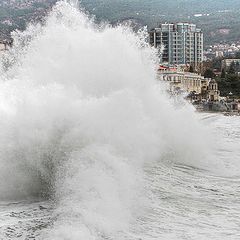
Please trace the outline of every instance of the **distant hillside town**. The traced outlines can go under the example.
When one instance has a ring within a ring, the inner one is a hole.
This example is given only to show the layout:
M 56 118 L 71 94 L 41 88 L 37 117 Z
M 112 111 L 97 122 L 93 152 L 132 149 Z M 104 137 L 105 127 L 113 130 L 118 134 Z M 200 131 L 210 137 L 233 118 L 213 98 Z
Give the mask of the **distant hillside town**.
M 57 0 L 1 0 L 0 3 L 0 40 L 2 41 L 11 39 L 10 38 L 10 33 L 15 30 L 17 29 L 24 30 L 26 27 L 27 23 L 31 22 L 32 21 L 37 21 L 41 20 L 43 16 L 45 16 L 51 7 L 56 1 Z
M 233 58 L 237 55 L 239 55 L 240 58 L 240 40 L 238 41 L 230 43 L 222 43 L 211 45 L 206 48 L 204 52 L 204 60 L 210 60 L 216 58 Z
M 240 112 L 240 50 L 238 44 L 226 45 L 218 48 L 216 47 L 210 49 L 218 49 L 222 54 L 209 58 L 204 51 L 203 34 L 202 30 L 198 28 L 195 24 L 187 23 L 161 23 L 158 27 L 154 28 L 149 31 L 149 44 L 158 49 L 159 57 L 159 62 L 158 75 L 159 79 L 169 82 L 170 92 L 173 94 L 185 93 L 188 99 L 195 105 L 197 109 L 207 111 Z

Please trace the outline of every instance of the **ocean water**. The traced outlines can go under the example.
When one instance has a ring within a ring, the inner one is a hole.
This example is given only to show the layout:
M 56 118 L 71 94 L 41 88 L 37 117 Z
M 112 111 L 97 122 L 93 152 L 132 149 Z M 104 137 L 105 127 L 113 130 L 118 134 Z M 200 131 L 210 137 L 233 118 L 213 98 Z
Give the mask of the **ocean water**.
M 111 239 L 117 240 L 188 239 L 240 239 L 239 215 L 240 211 L 239 168 L 240 152 L 239 148 L 240 130 L 240 117 L 227 117 L 220 114 L 200 114 L 195 112 L 192 106 L 182 100 L 172 99 L 166 92 L 166 86 L 156 79 L 156 53 L 146 43 L 146 30 L 135 33 L 127 26 L 112 27 L 106 24 L 98 25 L 73 5 L 66 2 L 59 2 L 42 24 L 30 24 L 26 31 L 13 33 L 14 47 L 1 58 L 0 77 L 0 239 L 98 240 Z

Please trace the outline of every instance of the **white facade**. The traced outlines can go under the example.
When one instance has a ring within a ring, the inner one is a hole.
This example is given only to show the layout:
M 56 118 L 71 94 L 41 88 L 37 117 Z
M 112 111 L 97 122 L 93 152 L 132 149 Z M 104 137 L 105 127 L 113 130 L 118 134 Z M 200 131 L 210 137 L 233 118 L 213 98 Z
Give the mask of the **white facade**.
M 178 90 L 182 90 L 188 92 L 202 93 L 201 92 L 202 86 L 202 82 L 204 79 L 204 77 L 200 75 L 195 73 L 185 72 L 183 70 L 177 69 L 167 69 L 163 70 L 159 70 L 158 72 L 164 81 L 168 81 L 170 82 L 171 90 L 173 91 Z

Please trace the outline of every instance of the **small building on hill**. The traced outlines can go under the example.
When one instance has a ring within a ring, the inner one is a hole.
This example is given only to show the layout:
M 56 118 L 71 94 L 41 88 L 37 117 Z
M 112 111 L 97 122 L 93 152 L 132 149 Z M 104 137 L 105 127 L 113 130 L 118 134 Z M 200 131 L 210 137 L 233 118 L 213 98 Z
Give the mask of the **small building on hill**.
M 240 64 L 240 59 L 223 59 L 221 65 L 222 69 L 228 70 L 230 68 L 231 64 Z

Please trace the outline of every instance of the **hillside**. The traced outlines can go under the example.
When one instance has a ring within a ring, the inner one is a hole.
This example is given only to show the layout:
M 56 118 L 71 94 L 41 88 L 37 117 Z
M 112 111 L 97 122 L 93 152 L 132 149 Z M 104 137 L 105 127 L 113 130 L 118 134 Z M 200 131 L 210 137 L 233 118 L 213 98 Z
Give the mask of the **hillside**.
M 10 32 L 16 29 L 21 29 L 21 30 L 25 28 L 27 23 L 31 21 L 37 21 L 41 20 L 43 16 L 47 13 L 50 8 L 56 1 L 54 0 L 35 0 L 31 1 L 27 0 L 0 0 L 0 40 L 4 39 L 9 38 L 10 34 Z
M 212 43 L 222 41 L 235 41 L 240 39 L 240 1 L 238 0 L 180 0 L 147 0 L 149 1 L 141 0 L 82 0 L 82 6 L 93 15 L 97 16 L 97 20 L 107 20 L 113 23 L 127 19 L 133 19 L 142 25 L 147 25 L 151 28 L 158 25 L 160 22 L 171 21 L 169 22 L 180 21 L 186 21 L 196 23 L 202 28 L 205 33 L 205 39 L 206 43 Z
M 205 40 L 206 44 L 210 44 L 222 41 L 228 41 L 228 42 L 240 40 L 240 0 L 153 0 L 81 0 L 80 3 L 81 7 L 91 15 L 95 15 L 97 21 L 108 21 L 114 24 L 131 19 L 138 25 L 142 26 L 146 25 L 150 28 L 157 26 L 161 22 L 169 22 L 184 21 L 196 23 L 200 27 L 202 28 L 205 34 Z M 9 32 L 17 28 L 20 29 L 24 29 L 28 21 L 39 19 L 44 16 L 51 6 L 56 0 L 35 0 L 31 1 L 27 0 L 0 0 L 0 38 L 7 36 L 9 36 Z

